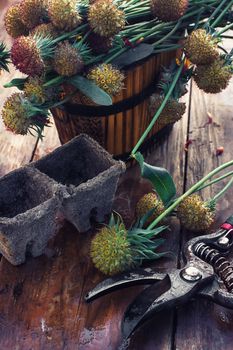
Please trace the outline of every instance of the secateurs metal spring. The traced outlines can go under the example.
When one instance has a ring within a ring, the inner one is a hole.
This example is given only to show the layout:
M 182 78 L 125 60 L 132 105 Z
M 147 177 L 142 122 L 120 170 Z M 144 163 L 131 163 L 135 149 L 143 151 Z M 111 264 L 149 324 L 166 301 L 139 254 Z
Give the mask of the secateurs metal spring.
M 233 216 L 231 216 L 217 231 L 211 234 L 194 238 L 187 243 L 183 251 L 186 262 L 186 266 L 181 269 L 175 269 L 165 274 L 156 272 L 152 269 L 138 269 L 131 272 L 118 275 L 107 279 L 100 283 L 91 291 L 87 294 L 85 298 L 88 302 L 93 300 L 112 291 L 138 284 L 152 284 L 141 292 L 129 306 L 126 311 L 122 323 L 122 327 L 123 343 L 120 349 L 125 349 L 135 331 L 146 321 L 156 313 L 162 310 L 177 306 L 185 303 L 192 298 L 199 296 L 207 298 L 220 305 L 233 309 L 233 266 L 226 258 L 230 251 L 233 245 Z

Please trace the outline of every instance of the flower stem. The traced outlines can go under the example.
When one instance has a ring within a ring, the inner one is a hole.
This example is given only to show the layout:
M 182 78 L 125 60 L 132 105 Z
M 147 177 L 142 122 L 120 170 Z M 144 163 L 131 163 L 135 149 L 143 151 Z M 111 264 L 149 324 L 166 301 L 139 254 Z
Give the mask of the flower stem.
M 222 197 L 227 190 L 232 186 L 233 182 L 233 177 L 232 177 L 225 187 L 218 193 L 213 197 L 212 201 L 216 202 L 216 201 L 220 199 L 220 197 Z
M 157 224 L 174 210 L 183 200 L 192 194 L 199 188 L 208 180 L 216 174 L 228 167 L 233 166 L 233 160 L 223 164 L 212 171 L 199 181 L 181 196 L 172 203 L 174 204 L 171 205 L 157 218 L 148 226 L 148 229 L 153 229 Z
M 218 24 L 224 16 L 228 10 L 233 4 L 233 0 L 231 0 L 229 3 L 224 9 L 221 13 L 215 20 L 211 25 L 212 28 L 213 26 L 213 28 L 217 26 Z M 225 4 L 226 1 L 225 0 L 221 3 L 224 4 Z
M 156 121 L 160 115 L 164 108 L 173 91 L 180 76 L 183 68 L 183 63 L 182 63 L 177 71 L 176 75 L 175 75 L 172 83 L 162 103 L 154 116 L 151 121 L 149 125 L 146 129 L 141 137 L 133 149 L 131 153 L 131 154 L 133 158 L 135 154 L 144 141 L 154 125 Z
M 233 171 L 231 171 L 227 173 L 215 179 L 214 179 L 206 184 L 205 184 L 198 188 L 195 192 L 202 190 L 222 180 L 232 175 L 233 175 Z

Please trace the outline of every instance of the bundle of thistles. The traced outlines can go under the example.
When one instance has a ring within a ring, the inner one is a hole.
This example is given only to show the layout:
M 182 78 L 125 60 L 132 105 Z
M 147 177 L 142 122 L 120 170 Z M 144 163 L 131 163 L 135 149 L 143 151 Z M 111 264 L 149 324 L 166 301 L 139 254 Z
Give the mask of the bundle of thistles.
M 232 27 L 232 0 L 173 0 L 166 2 L 162 0 L 85 0 L 23 0 L 8 9 L 5 16 L 5 27 L 9 35 L 14 39 L 10 52 L 11 61 L 18 70 L 23 73 L 22 78 L 11 81 L 5 87 L 17 86 L 21 92 L 12 94 L 3 105 L 2 118 L 7 129 L 17 134 L 37 133 L 41 138 L 45 126 L 49 124 L 49 112 L 51 108 L 62 106 L 66 103 L 76 103 L 84 94 L 88 104 L 111 105 L 113 98 L 124 88 L 124 66 L 153 54 L 170 51 L 179 50 L 179 59 L 168 69 L 164 72 L 158 87 L 158 92 L 152 96 L 149 111 L 152 117 L 163 101 L 179 66 L 183 63 L 184 67 L 161 115 L 166 123 L 174 122 L 182 117 L 186 107 L 178 101 L 185 92 L 185 84 L 193 76 L 199 88 L 208 93 L 217 93 L 225 89 L 232 75 L 232 66 L 231 53 L 226 52 L 220 45 L 225 32 Z M 3 49 L 5 56 L 0 57 L 2 68 L 6 68 L 9 54 Z

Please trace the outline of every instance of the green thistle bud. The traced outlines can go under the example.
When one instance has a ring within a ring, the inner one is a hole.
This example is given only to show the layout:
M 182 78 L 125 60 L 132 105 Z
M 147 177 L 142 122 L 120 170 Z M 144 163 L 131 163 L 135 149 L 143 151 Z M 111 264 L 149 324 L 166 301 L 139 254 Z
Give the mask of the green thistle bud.
M 167 254 L 168 253 L 155 253 L 155 249 L 165 242 L 163 239 L 152 239 L 156 235 L 163 231 L 165 228 L 164 226 L 151 230 L 145 230 L 142 228 L 148 218 L 147 216 L 136 223 L 130 230 L 126 230 L 121 218 L 117 217 L 117 221 L 112 215 L 108 226 L 102 228 L 99 233 L 95 236 L 91 243 L 91 247 L 90 252 L 92 260 L 97 269 L 98 269 L 103 273 L 107 275 L 113 275 L 140 265 L 145 260 L 150 260 L 157 259 Z
M 158 121 L 161 125 L 165 125 L 172 124 L 176 122 L 181 119 L 184 114 L 186 110 L 186 104 L 184 103 L 179 102 L 176 100 L 172 98 L 170 98 L 167 102 L 165 106 L 158 119 Z M 150 100 L 149 111 L 152 116 L 156 113 L 163 101 L 164 97 L 157 94 L 153 94 L 150 98 Z
M 188 7 L 189 1 L 187 0 L 169 0 L 168 2 L 163 0 L 151 0 L 151 9 L 154 16 L 165 22 L 175 21 L 182 17 L 186 11 Z
M 186 55 L 190 60 L 192 63 L 200 65 L 201 64 L 205 65 L 210 63 L 216 60 L 219 56 L 219 54 L 217 48 L 217 40 L 215 39 L 203 29 L 197 29 L 192 32 L 187 38 L 185 42 L 184 48 Z
M 44 103 L 46 100 L 46 92 L 43 86 L 43 79 L 38 77 L 29 77 L 28 81 L 25 83 L 24 88 L 24 92 L 25 96 L 32 100 L 36 101 L 38 103 Z
M 197 66 L 197 67 L 194 73 L 194 79 L 196 83 L 199 88 L 207 93 L 218 93 L 227 88 L 227 87 L 232 76 L 232 71 L 230 66 L 225 64 L 224 60 L 217 60 L 212 63 L 213 64 L 207 65 L 203 65 Z
M 124 76 L 119 70 L 115 68 L 110 64 L 100 64 L 100 65 L 93 68 L 88 72 L 87 77 L 88 79 L 92 80 L 95 84 L 101 88 L 110 95 L 114 96 L 118 94 L 122 89 L 124 85 L 123 83 L 124 77 Z
M 54 39 L 58 36 L 58 32 L 55 27 L 54 27 L 52 23 L 44 23 L 35 27 L 30 33 L 31 36 L 44 37 L 44 38 L 49 37 L 53 39 Z
M 55 51 L 53 65 L 54 70 L 60 75 L 65 76 L 71 76 L 81 72 L 84 68 L 84 64 L 81 55 L 80 55 L 78 50 L 74 47 L 67 41 L 61 43 L 59 43 Z
M 5 20 L 5 27 L 7 32 L 11 37 L 16 38 L 22 35 L 27 35 L 28 33 L 28 29 L 23 23 L 21 19 L 20 12 L 20 4 L 16 4 L 9 7 L 5 15 L 4 22 Z
M 42 137 L 42 133 L 44 126 L 47 126 L 49 122 L 48 119 L 48 111 L 43 109 L 39 108 L 31 103 L 22 93 L 14 93 L 7 99 L 3 107 L 2 112 L 2 116 L 3 122 L 7 129 L 8 130 L 16 134 L 25 135 L 32 130 L 36 131 L 39 137 Z
M 112 1 L 106 0 L 99 0 L 92 4 L 91 4 L 89 8 L 88 19 L 90 26 L 95 33 L 103 37 L 111 37 L 119 33 L 121 29 L 123 29 L 125 25 L 125 17 L 124 12 L 120 10 L 114 5 Z
M 81 22 L 81 17 L 77 9 L 77 0 L 50 0 L 49 2 L 49 6 L 48 13 L 49 11 L 49 16 L 54 26 L 60 30 L 71 31 L 71 30 L 76 28 Z
M 194 194 L 184 199 L 177 209 L 177 215 L 180 220 L 181 224 L 185 228 L 189 230 L 198 232 L 208 230 L 213 223 L 215 214 L 214 212 L 207 202 L 202 201 L 201 197 Z
M 140 218 L 147 214 L 149 211 L 153 211 L 153 213 L 149 218 L 147 221 L 147 225 L 148 224 L 154 221 L 165 209 L 163 204 L 161 200 L 158 199 L 157 195 L 153 192 L 151 193 L 145 194 L 138 202 L 136 206 L 136 214 L 137 218 Z
M 20 17 L 25 26 L 29 29 L 32 29 L 43 22 L 46 19 L 47 15 L 47 6 L 48 0 L 23 0 L 20 4 Z

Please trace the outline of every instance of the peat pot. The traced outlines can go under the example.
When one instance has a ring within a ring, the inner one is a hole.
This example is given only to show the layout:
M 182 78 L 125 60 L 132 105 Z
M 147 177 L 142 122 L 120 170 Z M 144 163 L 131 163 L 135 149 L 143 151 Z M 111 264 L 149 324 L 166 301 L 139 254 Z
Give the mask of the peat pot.
M 31 164 L 32 167 L 37 169 L 42 173 L 54 180 L 65 189 L 65 194 L 62 203 L 62 211 L 65 218 L 69 221 L 80 231 L 87 231 L 91 226 L 89 218 L 95 216 L 96 222 L 102 222 L 106 214 L 110 214 L 119 177 L 125 170 L 125 165 L 123 162 L 114 160 L 98 143 L 85 134 L 81 134 L 66 144 L 58 148 L 50 154 Z
M 57 216 L 61 207 L 61 201 L 59 193 L 59 187 L 54 181 L 35 169 L 31 168 L 23 167 L 8 174 L 0 179 L 0 252 L 6 259 L 14 265 L 18 265 L 24 262 L 27 254 L 37 257 L 43 253 L 48 241 L 58 230 L 58 226 Z
M 11 172 L 0 179 L 0 253 L 10 262 L 14 265 L 18 265 L 24 262 L 28 254 L 36 257 L 44 253 L 47 243 L 57 232 L 66 218 L 80 231 L 86 231 L 91 227 L 90 218 L 95 216 L 96 221 L 103 222 L 106 214 L 110 214 L 119 177 L 126 170 L 123 162 L 114 160 L 98 143 L 86 135 L 82 134 L 72 140 L 41 159 L 26 166 Z

